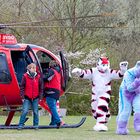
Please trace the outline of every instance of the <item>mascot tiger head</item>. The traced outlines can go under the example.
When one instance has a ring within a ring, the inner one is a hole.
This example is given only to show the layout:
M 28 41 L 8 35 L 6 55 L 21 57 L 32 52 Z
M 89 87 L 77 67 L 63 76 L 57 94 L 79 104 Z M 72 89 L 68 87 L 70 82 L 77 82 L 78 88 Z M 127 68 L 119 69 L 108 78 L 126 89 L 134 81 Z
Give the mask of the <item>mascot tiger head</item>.
M 96 65 L 98 70 L 100 71 L 98 72 L 105 73 L 110 67 L 110 63 L 107 57 L 100 57 L 97 61 Z

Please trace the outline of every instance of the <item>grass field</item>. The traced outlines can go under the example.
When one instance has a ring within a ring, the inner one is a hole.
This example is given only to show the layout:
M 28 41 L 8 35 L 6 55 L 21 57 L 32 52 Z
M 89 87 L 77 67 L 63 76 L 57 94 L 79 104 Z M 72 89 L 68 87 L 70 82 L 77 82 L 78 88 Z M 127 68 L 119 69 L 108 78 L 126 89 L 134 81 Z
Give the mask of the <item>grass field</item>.
M 133 118 L 130 119 L 129 128 L 130 134 L 128 135 L 121 136 L 115 134 L 116 125 L 115 122 L 116 117 L 114 115 L 111 119 L 108 125 L 109 131 L 107 132 L 97 132 L 93 131 L 92 127 L 94 126 L 95 122 L 95 120 L 90 116 L 88 116 L 85 123 L 80 127 L 78 128 L 68 128 L 52 129 L 28 130 L 20 130 L 22 131 L 15 130 L 0 130 L 0 139 L 3 140 L 140 140 L 140 133 L 136 133 L 133 128 Z M 79 122 L 82 117 L 83 116 L 67 116 L 62 119 L 67 123 L 71 123 L 70 124 Z M 40 117 L 40 124 L 48 124 L 49 122 L 49 117 L 43 116 L 44 117 Z M 7 117 L 1 116 L 0 123 L 1 124 L 3 123 L 6 118 Z M 19 117 L 17 116 L 15 117 L 14 118 L 13 123 L 17 123 L 19 119 Z M 32 118 L 31 116 L 30 121 L 29 121 L 25 124 L 32 124 Z

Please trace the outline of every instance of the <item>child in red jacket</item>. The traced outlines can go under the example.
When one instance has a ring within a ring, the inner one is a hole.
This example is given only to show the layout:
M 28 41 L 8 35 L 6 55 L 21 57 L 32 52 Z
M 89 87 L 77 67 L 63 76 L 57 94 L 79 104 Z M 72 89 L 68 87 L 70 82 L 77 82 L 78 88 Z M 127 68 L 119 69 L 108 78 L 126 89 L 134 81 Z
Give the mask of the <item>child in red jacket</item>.
M 26 116 L 29 110 L 30 105 L 31 106 L 33 110 L 33 125 L 35 129 L 38 129 L 39 118 L 38 113 L 38 104 L 39 100 L 42 96 L 43 92 L 43 84 L 42 80 L 40 76 L 36 71 L 36 65 L 33 63 L 32 63 L 27 66 L 27 72 L 23 75 L 21 83 L 20 90 L 21 97 L 23 101 L 22 113 L 19 121 L 19 126 L 18 128 L 19 130 L 23 128 L 26 118 Z

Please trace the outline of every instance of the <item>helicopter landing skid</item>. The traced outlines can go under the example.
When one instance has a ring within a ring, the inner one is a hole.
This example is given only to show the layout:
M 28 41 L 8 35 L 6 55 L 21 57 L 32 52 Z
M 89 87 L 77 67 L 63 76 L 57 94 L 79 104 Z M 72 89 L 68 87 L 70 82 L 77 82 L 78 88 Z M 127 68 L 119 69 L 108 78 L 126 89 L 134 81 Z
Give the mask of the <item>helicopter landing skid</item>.
M 84 121 L 85 123 L 86 117 L 84 117 L 80 120 L 81 121 L 75 124 L 65 124 L 59 127 L 62 128 L 77 128 L 81 126 L 82 124 L 83 126 Z M 59 128 L 55 125 L 39 125 L 39 127 L 37 128 L 42 129 L 54 129 Z M 0 125 L 0 129 L 18 129 L 18 125 L 11 125 L 7 126 L 3 125 Z M 31 126 L 27 126 L 27 125 L 22 128 L 24 129 L 34 129 L 37 127 Z

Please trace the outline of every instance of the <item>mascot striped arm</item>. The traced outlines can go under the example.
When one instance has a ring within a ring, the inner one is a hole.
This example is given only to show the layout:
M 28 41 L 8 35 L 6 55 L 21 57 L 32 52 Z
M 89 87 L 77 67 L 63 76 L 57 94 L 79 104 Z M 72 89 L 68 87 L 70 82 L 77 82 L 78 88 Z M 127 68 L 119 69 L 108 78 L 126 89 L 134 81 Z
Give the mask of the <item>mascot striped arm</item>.
M 127 135 L 129 132 L 127 128 L 127 125 L 133 108 L 134 116 L 134 128 L 136 132 L 140 132 L 140 61 L 138 61 L 134 67 L 127 70 L 123 78 L 123 80 L 120 86 L 119 99 L 119 110 L 117 118 L 117 128 L 116 133 L 120 135 Z
M 110 63 L 107 57 L 102 57 L 100 58 L 99 58 L 96 64 L 96 67 L 94 68 L 83 70 L 79 68 L 76 68 L 72 70 L 72 73 L 84 79 L 89 79 L 92 83 L 92 93 L 91 100 L 92 114 L 93 116 L 96 120 L 96 125 L 92 128 L 96 131 L 108 131 L 108 129 L 106 125 L 110 117 L 109 106 L 110 97 L 111 93 L 111 81 L 115 79 L 121 79 L 123 76 L 126 70 L 127 70 L 128 62 L 121 62 L 120 65 L 120 70 L 116 70 L 110 69 Z

